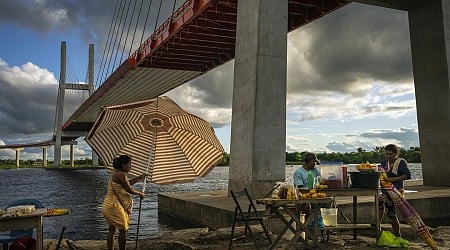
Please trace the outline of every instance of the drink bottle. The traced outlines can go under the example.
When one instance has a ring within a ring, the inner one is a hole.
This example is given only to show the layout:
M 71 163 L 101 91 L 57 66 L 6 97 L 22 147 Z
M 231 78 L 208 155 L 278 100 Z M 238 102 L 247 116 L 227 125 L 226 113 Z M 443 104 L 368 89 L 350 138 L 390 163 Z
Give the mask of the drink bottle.
M 313 189 L 314 187 L 314 178 L 313 174 L 311 170 L 310 171 L 309 169 L 307 178 L 308 180 L 308 189 Z

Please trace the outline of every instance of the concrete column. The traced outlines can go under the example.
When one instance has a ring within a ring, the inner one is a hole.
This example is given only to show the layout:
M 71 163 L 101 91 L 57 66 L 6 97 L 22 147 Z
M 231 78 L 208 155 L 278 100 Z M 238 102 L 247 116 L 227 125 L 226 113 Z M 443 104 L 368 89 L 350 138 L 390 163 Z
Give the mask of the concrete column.
M 46 167 L 48 166 L 47 153 L 48 146 L 44 146 L 42 147 L 43 161 L 43 166 Z
M 92 167 L 99 167 L 99 158 L 97 154 L 93 151 L 92 152 Z
M 417 111 L 424 183 L 426 185 L 445 186 L 449 186 L 450 172 L 447 163 L 450 162 L 450 156 L 449 152 L 450 146 L 450 67 L 450 2 L 447 0 L 434 0 L 408 12 L 414 76 Z
M 254 197 L 260 197 L 268 193 L 277 181 L 285 181 L 286 120 L 286 81 L 287 59 L 287 30 L 288 0 L 247 0 L 238 2 L 238 9 L 234 77 L 231 140 L 230 151 L 229 190 L 241 190 L 246 187 Z
M 20 164 L 20 151 L 24 150 L 24 148 L 17 148 L 13 149 L 16 151 L 16 167 L 19 168 Z
M 72 143 L 70 146 L 70 166 L 73 167 L 74 167 L 74 146 Z
M 63 123 L 64 105 L 65 95 L 66 73 L 66 42 L 62 40 L 61 44 L 60 75 L 59 83 L 59 87 L 57 101 L 56 120 L 55 129 L 55 133 L 54 156 L 54 160 L 53 167 L 60 167 L 62 157 L 61 153 L 62 139 L 62 127 Z

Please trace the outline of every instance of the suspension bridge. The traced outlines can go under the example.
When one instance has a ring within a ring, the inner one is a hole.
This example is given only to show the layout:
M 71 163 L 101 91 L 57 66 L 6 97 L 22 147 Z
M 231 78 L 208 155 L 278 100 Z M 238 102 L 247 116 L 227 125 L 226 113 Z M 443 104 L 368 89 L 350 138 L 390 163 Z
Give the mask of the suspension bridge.
M 78 137 L 83 136 L 89 131 L 104 106 L 150 99 L 165 93 L 233 59 L 235 52 L 237 13 L 237 0 L 188 0 L 180 4 L 175 1 L 150 1 L 147 6 L 143 6 L 143 2 L 119 0 L 116 4 L 107 44 L 97 74 L 96 91 L 93 85 L 92 61 L 89 62 L 87 84 L 66 84 L 66 43 L 61 44 L 61 70 L 54 138 L 43 142 L 0 146 L 0 148 L 10 148 L 16 150 L 16 165 L 19 164 L 20 151 L 27 147 L 42 147 L 44 163 L 47 158 L 46 148 L 55 144 L 55 149 L 63 145 L 71 145 L 70 159 L 73 166 L 73 147 Z M 349 3 L 341 0 L 289 0 L 288 31 L 291 31 L 323 16 Z M 156 14 L 150 24 L 155 24 L 153 32 L 146 40 L 140 42 L 139 47 L 132 52 L 135 37 L 128 43 L 124 41 L 123 32 L 136 34 L 138 24 L 147 26 L 147 23 L 142 24 L 138 18 L 152 14 Z M 91 91 L 88 98 L 78 93 L 72 99 L 78 98 L 78 109 L 73 109 L 77 105 L 76 101 L 64 105 L 66 89 Z M 170 5 L 172 9 L 170 16 L 157 27 L 163 9 L 169 9 L 163 3 Z M 115 64 L 119 55 L 122 60 L 125 51 L 130 51 L 128 56 L 117 68 Z M 61 158 L 61 149 L 55 151 L 56 167 Z M 128 27 L 134 26 L 136 30 L 124 30 Z M 93 56 L 91 51 L 89 57 L 92 60 Z M 66 119 L 69 112 L 73 113 Z
M 450 157 L 445 149 L 449 148 L 449 119 L 444 119 L 450 113 L 448 65 L 450 56 L 446 49 L 450 46 L 449 28 L 450 24 L 450 14 L 448 1 L 438 0 L 359 0 L 352 1 L 336 0 L 247 0 L 243 1 L 229 0 L 145 1 L 117 0 L 107 40 L 94 86 L 93 73 L 89 73 L 88 85 L 83 88 L 91 94 L 65 119 L 62 115 L 65 90 L 81 86 L 66 83 L 64 51 L 62 50 L 60 83 L 54 136 L 50 143 L 55 145 L 55 166 L 61 161 L 61 145 L 87 134 L 104 106 L 144 100 L 157 97 L 235 58 L 233 97 L 231 152 L 232 158 L 229 167 L 238 170 L 230 172 L 229 187 L 239 189 L 245 185 L 257 195 L 271 189 L 273 181 L 284 179 L 284 171 L 276 167 L 284 164 L 286 125 L 285 121 L 286 97 L 287 33 L 303 26 L 353 2 L 357 2 L 408 11 L 419 127 L 419 133 L 422 155 L 424 182 L 430 181 L 434 184 L 445 184 L 450 174 L 442 172 L 436 166 L 443 162 L 450 162 Z M 429 112 L 429 107 L 433 107 L 441 112 Z M 137 42 L 136 34 L 140 31 L 141 40 Z M 168 14 L 163 18 L 164 9 Z M 90 58 L 89 69 L 93 66 Z

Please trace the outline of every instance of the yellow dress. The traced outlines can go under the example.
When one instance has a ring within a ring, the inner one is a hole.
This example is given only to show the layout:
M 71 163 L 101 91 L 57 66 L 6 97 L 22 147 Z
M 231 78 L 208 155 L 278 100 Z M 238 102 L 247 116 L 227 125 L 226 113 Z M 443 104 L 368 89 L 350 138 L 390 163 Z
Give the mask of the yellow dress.
M 109 181 L 107 194 L 102 205 L 102 212 L 107 222 L 108 226 L 113 226 L 119 230 L 128 230 L 130 222 L 130 217 L 127 212 L 126 208 L 130 208 L 130 214 L 131 210 L 133 201 L 131 195 L 123 188 L 121 184 L 115 183 L 113 181 Z M 120 201 L 117 196 L 117 194 L 120 198 Z M 123 204 L 122 206 L 121 201 Z

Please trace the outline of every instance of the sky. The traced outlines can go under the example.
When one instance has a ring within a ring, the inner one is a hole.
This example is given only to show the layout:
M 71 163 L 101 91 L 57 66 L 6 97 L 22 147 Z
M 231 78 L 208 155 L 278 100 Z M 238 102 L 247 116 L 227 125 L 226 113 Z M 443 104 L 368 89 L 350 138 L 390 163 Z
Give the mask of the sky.
M 360 148 L 369 151 L 375 147 L 393 143 L 404 148 L 420 146 L 419 142 L 407 12 L 356 3 L 352 3 L 288 34 L 287 107 L 286 152 L 353 152 Z M 54 129 L 56 100 L 60 70 L 60 42 L 67 41 L 68 79 L 74 82 L 86 82 L 88 55 L 88 44 L 95 44 L 96 65 L 106 50 L 111 25 L 115 12 L 115 1 L 105 0 L 88 1 L 84 0 L 0 0 L 0 106 L 0 145 L 27 143 L 51 139 Z M 201 117 L 211 123 L 226 152 L 230 152 L 231 115 L 234 59 L 225 64 L 171 91 L 166 94 L 186 110 Z M 75 158 L 91 158 L 91 150 L 81 137 L 75 149 Z M 42 148 L 26 148 L 21 154 L 21 159 L 42 159 Z M 158 24 L 168 18 L 174 2 L 164 1 Z M 149 23 L 144 31 L 143 23 L 138 23 L 138 33 L 148 37 L 155 23 Z M 0 159 L 15 159 L 15 153 L 12 149 L 0 150 Z M 69 148 L 63 147 L 63 159 L 68 159 Z M 156 6 L 149 16 L 156 21 Z M 49 148 L 49 159 L 53 159 L 53 149 Z M 133 46 L 140 44 L 136 38 Z M 182 1 L 175 1 L 178 6 Z

